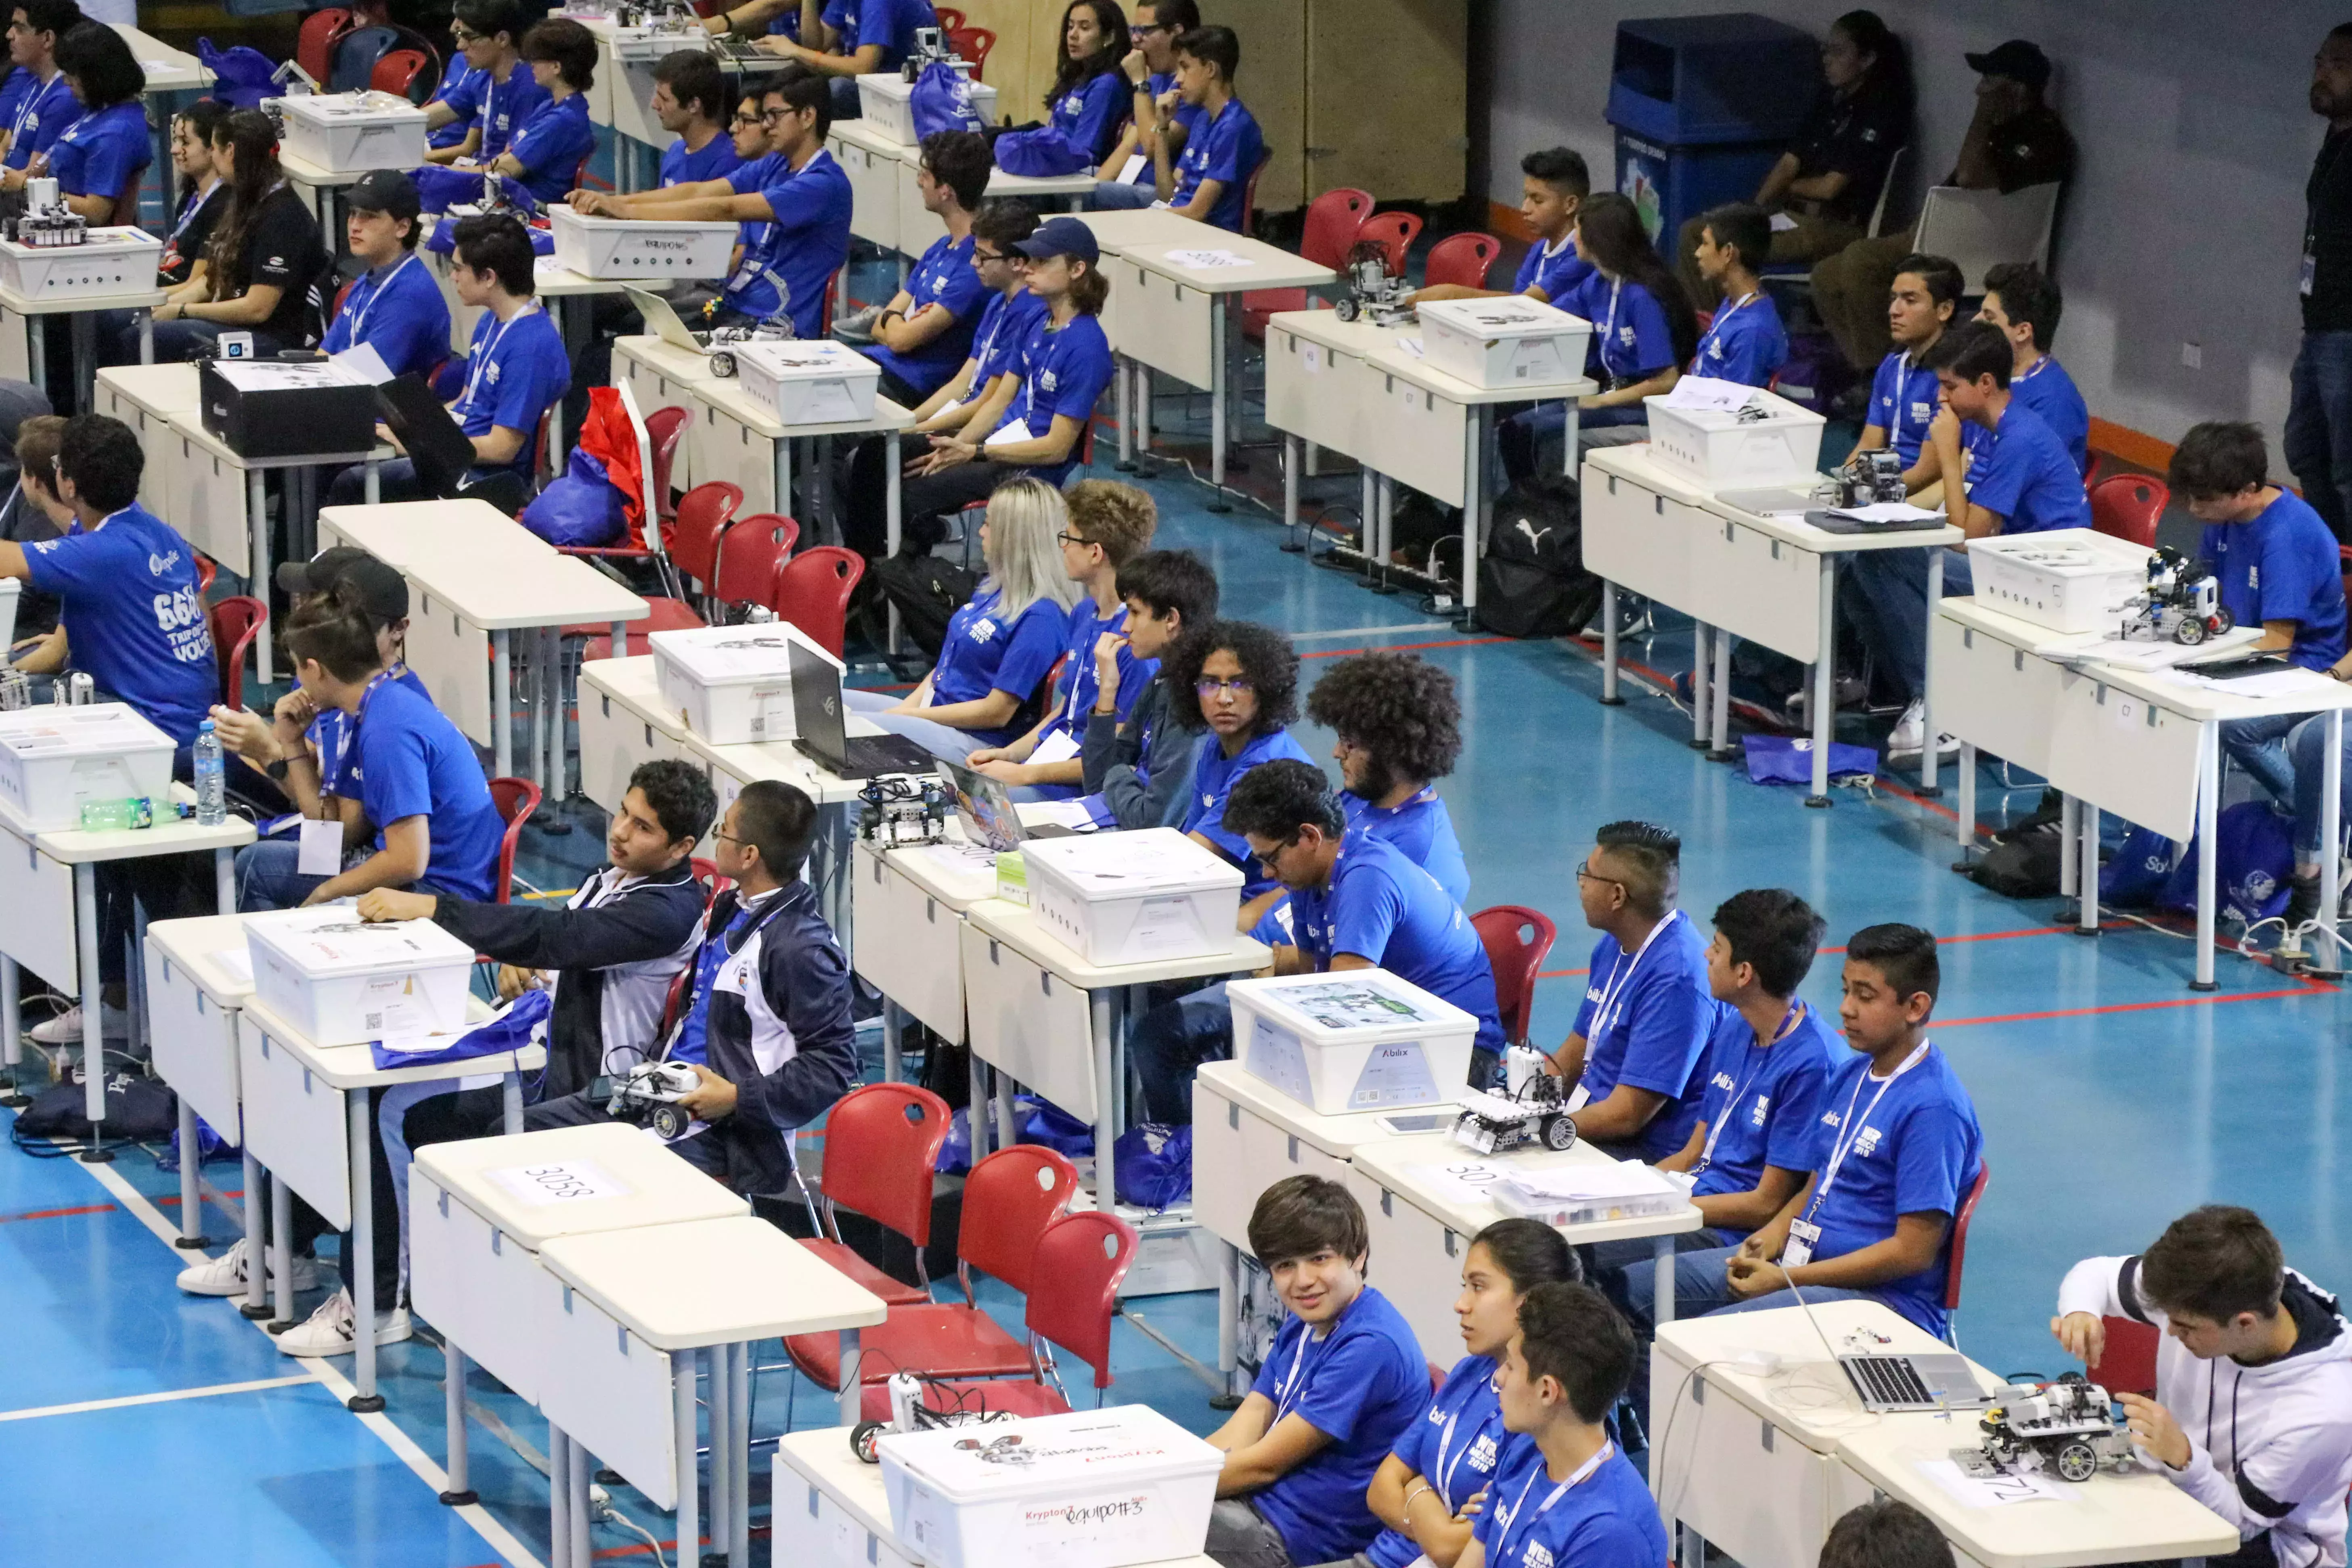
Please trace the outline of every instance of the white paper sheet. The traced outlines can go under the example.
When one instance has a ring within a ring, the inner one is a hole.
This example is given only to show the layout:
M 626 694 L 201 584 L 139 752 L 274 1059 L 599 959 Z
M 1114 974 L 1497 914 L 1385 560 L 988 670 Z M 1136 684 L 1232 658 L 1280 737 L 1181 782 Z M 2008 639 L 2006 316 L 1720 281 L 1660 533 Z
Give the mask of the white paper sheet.
M 340 873 L 344 833 L 341 822 L 308 819 L 301 824 L 298 858 L 298 874 L 305 876 L 334 877 Z
M 1912 521 L 1937 518 L 1944 514 L 1903 502 L 1880 502 L 1860 507 L 1832 509 L 1828 515 L 1843 519 L 1850 519 L 1868 522 Z
M 2207 678 L 2211 688 L 2235 695 L 2254 698 L 2302 696 L 2315 692 L 2332 692 L 2339 683 L 2317 670 L 2294 667 L 2221 679 Z
M 988 437 L 982 446 L 989 447 L 1000 447 L 1010 443 L 1028 440 L 1034 438 L 1024 424 L 1019 421 L 1014 421 L 1006 424 Z
M 249 985 L 253 983 L 254 977 L 249 947 L 239 947 L 221 950 L 210 955 L 212 960 L 234 977 Z
M 1678 380 L 1664 400 L 1667 407 L 1734 411 L 1744 407 L 1754 396 L 1758 389 L 1745 384 L 1711 377 L 1686 375 Z
M 1097 826 L 1083 804 L 1076 799 L 1022 804 L 1015 808 L 1024 826 L 1051 825 L 1079 832 L 1096 831 Z
M 1056 728 L 1047 732 L 1033 749 L 1029 761 L 1033 764 L 1041 765 L 1074 759 L 1078 755 L 1078 745 L 1066 730 Z
M 1976 1508 L 2000 1507 L 2027 1502 L 2072 1500 L 2071 1483 L 2041 1474 L 1981 1479 L 1965 1474 L 1955 1460 L 1947 1458 L 1916 1460 L 1914 1467 L 1966 1506 Z
M 1255 266 L 1255 262 L 1235 253 L 1220 248 L 1176 249 L 1165 253 L 1167 260 L 1178 266 L 1192 269 L 1230 268 Z
M 1773 213 L 1769 218 L 1770 228 L 1775 233 L 1792 232 L 1800 226 L 1794 217 L 1785 213 Z
M 360 342 L 344 351 L 330 355 L 330 362 L 351 372 L 371 385 L 382 385 L 394 379 L 394 374 L 385 363 L 372 344 Z

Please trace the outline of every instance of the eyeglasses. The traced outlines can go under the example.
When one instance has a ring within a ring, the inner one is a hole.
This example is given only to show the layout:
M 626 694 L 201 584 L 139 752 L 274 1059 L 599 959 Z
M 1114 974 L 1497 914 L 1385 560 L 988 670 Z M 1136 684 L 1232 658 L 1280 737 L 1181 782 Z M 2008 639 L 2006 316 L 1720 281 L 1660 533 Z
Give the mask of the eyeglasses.
M 1195 689 L 1198 696 L 1206 699 L 1228 692 L 1237 697 L 1254 694 L 1254 682 L 1246 677 L 1225 679 L 1203 677 L 1196 680 Z
M 762 124 L 772 124 L 781 122 L 791 115 L 793 111 L 790 107 L 772 109 L 763 109 L 759 118 Z
M 1132 24 L 1130 28 L 1131 36 L 1138 38 L 1149 34 L 1162 33 L 1171 30 L 1164 25 L 1136 22 Z
M 1296 847 L 1299 841 L 1297 835 L 1277 844 L 1269 853 L 1255 856 L 1256 860 L 1268 875 L 1279 879 L 1280 873 L 1278 862 L 1281 855 L 1288 849 Z
M 1580 865 L 1574 872 L 1579 882 L 1593 881 L 1622 889 L 1626 886 L 1622 880 L 1602 877 Z
M 453 24 L 451 34 L 454 42 L 462 48 L 477 42 L 486 41 L 488 36 L 477 33 Z
M 973 259 L 975 263 L 988 263 L 1002 262 L 1010 258 L 1009 253 L 994 251 L 983 251 L 975 247 Z
M 1097 542 L 1066 531 L 1056 534 L 1057 542 L 1067 546 L 1087 547 L 1094 545 Z
M 740 845 L 746 842 L 743 838 L 727 832 L 722 828 L 714 826 L 710 830 L 710 837 L 716 839 L 722 839 Z
M 736 127 L 750 128 L 758 127 L 762 123 L 760 114 L 746 114 L 739 111 L 732 118 L 732 122 Z

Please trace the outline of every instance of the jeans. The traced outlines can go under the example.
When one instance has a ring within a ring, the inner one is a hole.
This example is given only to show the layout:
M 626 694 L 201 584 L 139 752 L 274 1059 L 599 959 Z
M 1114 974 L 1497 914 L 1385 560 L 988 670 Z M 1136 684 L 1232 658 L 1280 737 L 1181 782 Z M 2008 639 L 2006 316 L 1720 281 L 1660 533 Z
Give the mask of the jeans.
M 2287 737 L 2286 752 L 2292 766 L 2296 850 L 2299 861 L 2315 862 L 2320 859 L 2326 721 L 2325 715 L 2303 719 Z M 2347 723 L 2344 749 L 2343 781 L 2352 784 L 2352 723 Z M 2338 839 L 2352 824 L 2345 819 L 2339 799 Z M 2230 726 L 2223 726 L 2223 744 L 2228 745 Z
M 1865 649 L 1874 655 L 1901 688 L 1906 704 L 1925 698 L 1925 644 L 1928 625 L 1927 593 L 1928 561 L 1924 549 L 1855 552 L 1839 590 L 1848 618 Z M 1967 595 L 1972 592 L 1972 575 L 1966 554 L 1948 550 L 1943 556 L 1943 595 Z
M 1150 208 L 1159 198 L 1155 184 L 1135 184 L 1113 181 L 1098 181 L 1087 204 L 1091 210 L 1139 210 Z
M 2291 404 L 2282 434 L 2283 455 L 2307 499 L 2341 541 L 2352 539 L 2352 331 L 2306 332 L 2290 374 Z
M 298 908 L 331 877 L 302 874 L 297 870 L 299 852 L 299 839 L 272 838 L 257 841 L 239 851 L 234 863 L 237 911 L 242 913 Z
M 898 699 L 886 693 L 845 689 L 844 703 L 848 711 L 860 713 L 886 731 L 913 740 L 937 756 L 961 763 L 967 761 L 971 752 L 992 742 L 988 736 L 916 716 L 887 711 L 897 704 Z
M 1167 1124 L 1190 1124 L 1192 1120 L 1191 1087 L 1198 1066 L 1203 1061 L 1231 1058 L 1234 1051 L 1233 1026 L 1225 984 L 1219 983 L 1153 1007 L 1138 1022 L 1130 1039 L 1129 1060 L 1141 1089 L 1148 1120 Z
M 2286 747 L 2280 745 L 2302 721 L 2305 715 L 2292 714 L 2225 721 L 2220 726 L 2220 743 L 2225 756 L 2242 769 L 2281 805 L 2293 805 L 2296 798 L 2297 773 Z M 2311 844 L 2316 845 L 2316 795 L 2315 792 Z M 2321 758 L 2321 740 L 2313 742 L 2314 759 Z M 2312 789 L 2318 790 L 2315 765 Z
M 1213 1504 L 1203 1552 L 1223 1568 L 1291 1568 L 1292 1557 L 1278 1531 L 1255 1509 L 1246 1498 L 1219 1500 Z

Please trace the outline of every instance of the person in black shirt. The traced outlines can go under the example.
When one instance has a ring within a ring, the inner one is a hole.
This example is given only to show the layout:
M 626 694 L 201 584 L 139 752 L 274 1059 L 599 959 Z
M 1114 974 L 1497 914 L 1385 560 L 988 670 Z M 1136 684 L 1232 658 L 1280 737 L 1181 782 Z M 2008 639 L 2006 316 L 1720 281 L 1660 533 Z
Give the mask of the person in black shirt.
M 1857 9 L 1836 19 L 1821 45 L 1823 88 L 1795 141 L 1767 174 L 1753 199 L 1776 219 L 1769 262 L 1811 261 L 1832 256 L 1864 237 L 1896 152 L 1909 141 L 1916 98 L 1906 47 L 1874 12 Z M 1714 298 L 1694 259 L 1703 220 L 1693 217 L 1680 230 L 1676 257 L 1685 292 L 1695 301 Z
M 300 195 L 285 180 L 278 160 L 276 126 L 258 110 L 232 112 L 215 136 L 214 155 L 230 198 L 205 253 L 205 277 L 169 293 L 154 315 L 154 359 L 158 363 L 187 360 L 211 349 L 223 331 L 252 331 L 257 357 L 272 357 L 284 349 L 314 346 L 320 335 L 318 285 L 329 266 L 316 221 Z
M 158 268 L 158 285 L 170 289 L 195 279 L 214 230 L 229 204 L 229 194 L 213 157 L 212 144 L 215 133 L 231 110 L 229 105 L 205 98 L 173 118 L 171 148 L 173 166 L 181 177 L 178 201 Z
M 1966 55 L 1969 65 L 1979 74 L 1976 109 L 1946 184 L 2007 194 L 2070 178 L 2075 162 L 2073 138 L 2042 97 L 2052 73 L 2051 61 L 2036 45 L 2012 39 L 1986 53 Z M 1888 297 L 1899 261 L 1916 250 L 1916 225 L 1903 232 L 1858 241 L 1814 266 L 1811 274 L 1817 309 L 1852 365 L 1864 371 L 1877 364 L 1889 350 Z
M 2308 104 L 2329 123 L 2306 186 L 2306 227 L 2299 276 L 2304 336 L 2291 376 L 2291 404 L 2282 439 L 2284 458 L 2308 501 L 2342 542 L 2352 542 L 2352 22 L 2336 27 L 2322 43 L 2315 60 Z

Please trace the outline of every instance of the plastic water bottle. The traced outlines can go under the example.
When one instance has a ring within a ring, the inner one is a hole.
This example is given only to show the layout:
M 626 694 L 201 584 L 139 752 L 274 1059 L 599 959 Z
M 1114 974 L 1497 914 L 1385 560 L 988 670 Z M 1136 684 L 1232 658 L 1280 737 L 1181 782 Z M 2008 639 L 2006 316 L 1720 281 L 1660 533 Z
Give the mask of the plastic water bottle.
M 196 822 L 203 826 L 219 826 L 226 821 L 225 767 L 223 748 L 213 720 L 202 721 L 193 749 L 194 786 L 197 799 Z

